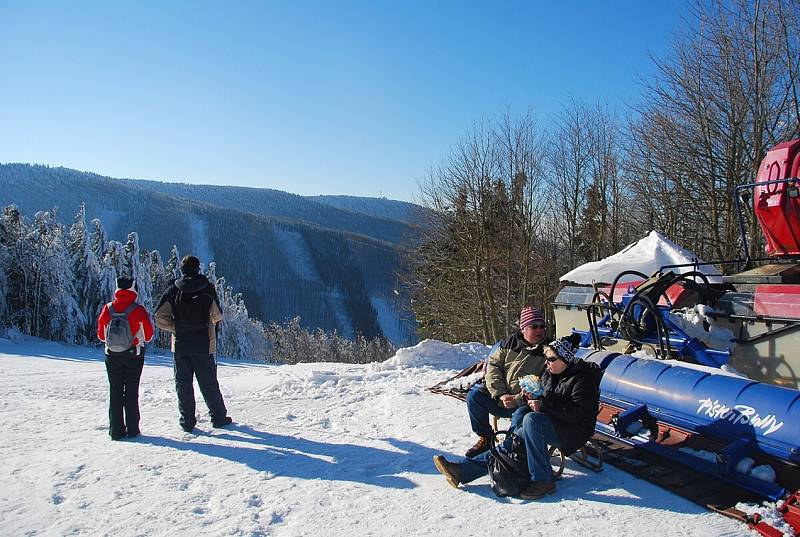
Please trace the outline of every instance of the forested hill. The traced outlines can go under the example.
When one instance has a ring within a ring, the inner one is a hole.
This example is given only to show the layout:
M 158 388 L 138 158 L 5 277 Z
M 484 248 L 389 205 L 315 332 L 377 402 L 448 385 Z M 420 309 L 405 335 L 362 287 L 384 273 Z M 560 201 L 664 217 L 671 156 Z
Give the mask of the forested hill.
M 260 216 L 294 220 L 308 223 L 335 230 L 361 234 L 396 244 L 400 244 L 414 234 L 413 228 L 410 224 L 413 220 L 392 217 L 397 211 L 394 204 L 403 203 L 386 200 L 374 200 L 379 203 L 363 204 L 369 210 L 360 210 L 355 206 L 349 207 L 271 189 L 210 185 L 199 185 L 142 180 L 118 179 L 132 186 L 141 187 L 170 196 L 212 204 L 221 207 L 240 210 Z M 354 198 L 362 201 L 368 198 Z
M 361 213 L 379 218 L 387 218 L 415 226 L 431 218 L 429 211 L 418 205 L 406 202 L 381 198 L 373 198 L 339 195 L 323 195 L 319 196 L 310 196 L 306 199 L 332 206 L 343 210 Z
M 337 331 L 345 336 L 360 332 L 368 338 L 383 335 L 398 344 L 415 342 L 415 324 L 396 302 L 396 271 L 401 262 L 400 242 L 405 234 L 413 234 L 414 228 L 404 223 L 341 210 L 281 192 L 235 187 L 195 187 L 185 184 L 177 196 L 164 183 L 115 179 L 68 169 L 34 165 L 0 164 L 0 205 L 16 204 L 28 218 L 40 210 L 58 209 L 58 220 L 69 225 L 81 204 L 85 202 L 87 221 L 98 218 L 110 238 L 124 242 L 128 232 L 137 231 L 142 249 L 158 249 L 165 259 L 174 244 L 181 254 L 197 253 L 203 262 L 216 261 L 217 271 L 234 289 L 243 293 L 251 314 L 265 322 L 281 322 L 299 315 L 305 327 Z M 294 203 L 288 209 L 280 207 L 279 199 Z M 269 214 L 272 207 L 283 214 Z M 331 215 L 330 223 L 322 215 Z

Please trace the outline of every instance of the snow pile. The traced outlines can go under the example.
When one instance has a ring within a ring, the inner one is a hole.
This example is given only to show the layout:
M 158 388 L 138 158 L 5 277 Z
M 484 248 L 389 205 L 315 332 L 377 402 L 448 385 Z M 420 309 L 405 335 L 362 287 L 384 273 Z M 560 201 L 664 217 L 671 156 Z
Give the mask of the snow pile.
M 669 320 L 686 333 L 689 337 L 697 339 L 710 348 L 720 350 L 731 350 L 735 345 L 735 335 L 730 329 L 716 325 L 710 315 L 714 310 L 711 306 L 699 304 L 691 308 L 670 311 Z
M 438 369 L 452 369 L 461 370 L 473 364 L 486 358 L 491 347 L 478 343 L 471 343 L 451 344 L 429 339 L 423 341 L 412 347 L 399 349 L 395 356 L 380 364 L 371 364 L 376 370 L 390 370 L 399 368 L 428 366 Z
M 692 448 L 682 447 L 678 449 L 681 452 L 706 461 L 716 464 L 717 462 L 717 457 L 716 453 L 708 451 L 702 450 L 696 450 Z
M 783 501 L 778 502 L 764 502 L 760 505 L 745 503 L 737 503 L 735 509 L 743 512 L 751 517 L 757 514 L 762 518 L 760 519 L 781 532 L 785 537 L 795 537 L 794 529 L 787 523 L 780 512 L 783 507 Z
M 754 467 L 750 470 L 749 475 L 757 479 L 774 483 L 777 477 L 774 469 L 770 465 L 762 465 Z
M 770 465 L 766 464 L 754 467 L 755 461 L 751 458 L 745 457 L 736 465 L 736 471 L 760 480 L 774 483 L 777 477 L 775 471 Z M 704 460 L 712 463 L 717 464 L 717 453 L 704 450 L 697 450 L 686 447 L 682 447 L 677 450 L 684 453 Z
M 749 474 L 752 469 L 753 469 L 755 465 L 755 461 L 750 457 L 743 457 L 737 464 L 735 468 L 736 472 L 743 474 Z

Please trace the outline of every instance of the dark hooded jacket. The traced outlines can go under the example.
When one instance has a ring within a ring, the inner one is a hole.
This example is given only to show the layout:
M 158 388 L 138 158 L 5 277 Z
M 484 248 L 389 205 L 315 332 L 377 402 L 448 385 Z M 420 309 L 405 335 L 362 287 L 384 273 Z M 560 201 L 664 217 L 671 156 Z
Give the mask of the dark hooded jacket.
M 197 273 L 185 274 L 171 285 L 161 298 L 154 315 L 156 324 L 159 328 L 172 333 L 172 351 L 178 354 L 214 354 L 216 350 L 216 324 L 222 321 L 223 315 L 215 288 L 204 275 Z M 190 326 L 180 318 L 178 302 L 191 301 L 193 305 L 201 311 L 207 311 L 207 315 L 199 324 L 195 323 Z
M 561 451 L 566 455 L 570 455 L 586 443 L 593 434 L 598 410 L 599 401 L 601 369 L 595 364 L 578 360 L 570 364 L 566 370 L 558 375 L 551 375 L 546 369 L 540 378 L 544 391 L 540 410 L 550 418 L 561 443 Z

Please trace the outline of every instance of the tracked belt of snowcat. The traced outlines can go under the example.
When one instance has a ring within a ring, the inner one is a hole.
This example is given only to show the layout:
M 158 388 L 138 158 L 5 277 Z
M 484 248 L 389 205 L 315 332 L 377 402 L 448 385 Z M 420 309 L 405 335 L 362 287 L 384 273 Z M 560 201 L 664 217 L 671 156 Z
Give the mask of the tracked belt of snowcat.
M 593 442 L 587 445 L 591 455 L 602 456 L 604 462 L 619 468 L 637 477 L 657 485 L 704 507 L 748 523 L 747 514 L 735 509 L 736 502 L 759 502 L 761 498 L 748 491 L 681 466 L 666 458 L 640 449 L 611 435 L 597 432 L 592 437 Z M 601 455 L 594 452 L 598 448 L 603 450 Z
M 645 449 L 631 441 L 609 431 L 597 430 L 585 448 L 588 455 L 600 459 L 637 477 L 659 486 L 710 510 L 740 521 L 766 536 L 779 536 L 783 534 L 766 523 L 735 508 L 738 502 L 760 504 L 764 497 L 738 485 L 733 481 L 726 481 L 679 464 L 669 458 Z M 668 448 L 691 447 L 698 450 L 715 451 L 723 445 L 679 427 L 661 422 L 654 422 L 658 432 L 653 443 Z M 785 520 L 796 528 L 800 527 L 800 492 L 787 499 L 782 513 Z M 800 468 L 776 459 L 768 459 L 768 463 L 777 467 L 777 471 L 782 480 L 794 483 L 800 482 Z M 623 410 L 607 403 L 601 403 L 597 424 L 610 425 Z

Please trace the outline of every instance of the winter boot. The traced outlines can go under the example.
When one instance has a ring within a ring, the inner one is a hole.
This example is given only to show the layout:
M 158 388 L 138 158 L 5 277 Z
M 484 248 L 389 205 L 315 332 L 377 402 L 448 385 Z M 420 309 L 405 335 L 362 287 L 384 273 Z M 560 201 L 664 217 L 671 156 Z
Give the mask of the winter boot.
M 212 426 L 216 428 L 222 428 L 232 423 L 233 421 L 231 417 L 227 416 L 218 419 L 212 420 Z
M 469 458 L 473 458 L 480 454 L 485 452 L 490 449 L 490 443 L 488 438 L 481 435 L 475 445 L 468 449 L 465 454 L 465 457 Z
M 448 483 L 454 488 L 458 488 L 460 481 L 460 470 L 459 465 L 448 461 L 441 455 L 437 455 L 432 458 L 438 471 L 446 478 Z
M 196 419 L 194 420 L 186 420 L 182 417 L 179 421 L 180 426 L 185 432 L 190 433 L 192 432 L 196 424 Z
M 530 485 L 519 494 L 524 499 L 534 500 L 535 499 L 539 499 L 543 497 L 547 494 L 553 494 L 556 490 L 555 483 L 552 481 L 534 481 L 529 484 Z

